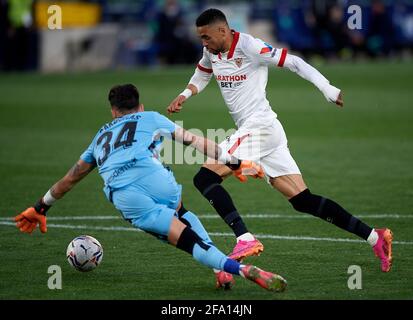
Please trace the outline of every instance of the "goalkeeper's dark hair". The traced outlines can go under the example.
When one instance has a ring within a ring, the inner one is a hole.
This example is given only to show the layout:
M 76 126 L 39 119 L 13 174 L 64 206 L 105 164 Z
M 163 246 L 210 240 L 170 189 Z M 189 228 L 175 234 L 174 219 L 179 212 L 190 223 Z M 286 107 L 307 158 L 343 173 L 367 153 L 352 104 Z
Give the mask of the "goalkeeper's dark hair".
M 199 27 L 208 25 L 217 22 L 223 22 L 227 24 L 228 24 L 225 14 L 221 11 L 217 9 L 212 8 L 205 10 L 196 20 L 196 27 Z
M 112 107 L 115 107 L 122 110 L 131 110 L 139 105 L 139 94 L 138 90 L 134 85 L 130 84 L 126 84 L 122 85 L 117 85 L 111 88 L 109 92 L 108 99 Z

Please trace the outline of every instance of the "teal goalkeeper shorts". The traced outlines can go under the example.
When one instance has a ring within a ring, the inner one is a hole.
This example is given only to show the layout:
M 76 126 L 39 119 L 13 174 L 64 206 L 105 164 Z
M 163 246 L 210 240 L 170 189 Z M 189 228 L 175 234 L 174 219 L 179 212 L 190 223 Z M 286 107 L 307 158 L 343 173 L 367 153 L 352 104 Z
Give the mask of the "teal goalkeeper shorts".
M 113 191 L 112 196 L 112 201 L 114 205 L 122 214 L 124 219 L 128 221 L 135 227 L 152 234 L 161 239 L 166 239 L 170 228 L 171 223 L 181 199 L 182 186 L 177 183 L 172 172 L 166 169 L 162 169 L 151 173 L 131 184 L 125 187 Z

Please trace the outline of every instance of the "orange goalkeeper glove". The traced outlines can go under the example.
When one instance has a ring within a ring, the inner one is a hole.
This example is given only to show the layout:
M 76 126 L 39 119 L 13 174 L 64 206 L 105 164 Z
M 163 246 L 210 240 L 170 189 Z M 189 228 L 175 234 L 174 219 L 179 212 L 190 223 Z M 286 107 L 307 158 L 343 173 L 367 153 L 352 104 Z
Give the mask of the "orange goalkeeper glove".
M 263 178 L 264 176 L 264 172 L 261 166 L 252 161 L 248 160 L 242 160 L 240 165 L 238 169 L 234 170 L 233 171 L 233 175 L 242 182 L 246 182 L 247 180 L 247 176 L 250 176 L 254 178 Z
M 36 228 L 39 223 L 39 228 L 42 233 L 47 233 L 46 215 L 46 211 L 51 207 L 44 203 L 41 198 L 35 205 L 34 207 L 30 207 L 15 217 L 16 226 L 21 232 L 26 233 L 32 233 Z

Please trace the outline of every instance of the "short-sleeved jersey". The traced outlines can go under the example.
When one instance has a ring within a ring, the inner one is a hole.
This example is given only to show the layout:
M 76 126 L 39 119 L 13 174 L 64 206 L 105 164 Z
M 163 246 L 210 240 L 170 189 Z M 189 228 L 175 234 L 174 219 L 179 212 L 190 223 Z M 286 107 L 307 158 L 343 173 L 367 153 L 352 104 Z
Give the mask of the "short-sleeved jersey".
M 152 172 L 158 170 L 166 170 L 158 159 L 156 151 L 165 136 L 170 136 L 176 130 L 177 126 L 167 118 L 156 112 L 139 112 L 125 115 L 115 119 L 113 121 L 102 126 L 85 152 L 81 155 L 81 159 L 89 163 L 96 163 L 99 172 L 105 183 L 105 188 L 113 189 L 120 188 L 134 182 Z
M 272 110 L 266 96 L 266 88 L 268 76 L 268 66 L 271 65 L 282 67 L 284 63 L 287 53 L 287 49 L 277 49 L 259 39 L 254 38 L 250 35 L 233 31 L 234 37 L 230 50 L 227 53 L 215 55 L 209 52 L 204 48 L 202 59 L 199 62 L 197 68 L 202 71 L 213 74 L 217 82 L 230 113 L 238 128 L 242 126 L 251 125 L 255 127 L 268 123 L 272 119 L 276 118 L 276 114 Z

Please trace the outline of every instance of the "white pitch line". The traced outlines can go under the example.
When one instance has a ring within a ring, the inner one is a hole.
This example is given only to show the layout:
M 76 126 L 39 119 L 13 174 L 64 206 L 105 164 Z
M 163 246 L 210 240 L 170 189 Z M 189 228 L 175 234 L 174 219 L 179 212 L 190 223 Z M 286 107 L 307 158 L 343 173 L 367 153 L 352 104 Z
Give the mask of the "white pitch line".
M 339 238 L 323 238 L 303 236 L 286 236 L 266 234 L 256 234 L 257 237 L 261 239 L 286 240 L 295 240 L 300 241 L 304 240 L 309 241 L 341 242 L 360 243 L 366 243 L 362 240 Z M 102 231 L 121 231 L 138 232 L 142 232 L 142 230 L 134 228 L 128 227 L 106 227 L 82 225 L 76 225 L 54 224 L 48 224 L 48 227 L 54 228 L 71 229 L 82 229 Z M 212 236 L 223 237 L 231 237 L 235 236 L 231 233 L 212 232 L 208 234 Z M 413 245 L 413 241 L 393 241 L 393 244 L 404 245 Z M 12 222 L 0 221 L 0 225 L 11 226 L 15 226 L 15 223 Z
M 128 231 L 141 232 L 142 230 L 134 228 L 128 227 L 106 227 L 82 225 L 75 225 L 55 224 L 47 224 L 47 227 L 67 229 L 85 229 L 103 231 Z M 0 225 L 13 226 L 15 226 L 15 223 L 11 222 L 6 222 L 0 221 Z
M 306 219 L 314 219 L 314 217 L 310 215 L 300 214 L 295 215 L 281 214 L 244 214 L 241 218 L 250 219 L 283 219 L 287 220 Z M 48 221 L 83 220 L 119 220 L 123 218 L 119 215 L 120 216 L 111 216 L 106 216 L 55 216 L 47 217 Z M 357 215 L 358 218 L 387 219 L 412 219 L 413 215 L 386 214 L 366 214 L 364 215 Z M 206 214 L 197 216 L 201 219 L 222 219 L 218 214 Z M 0 221 L 11 221 L 14 219 L 11 217 L 0 217 Z

